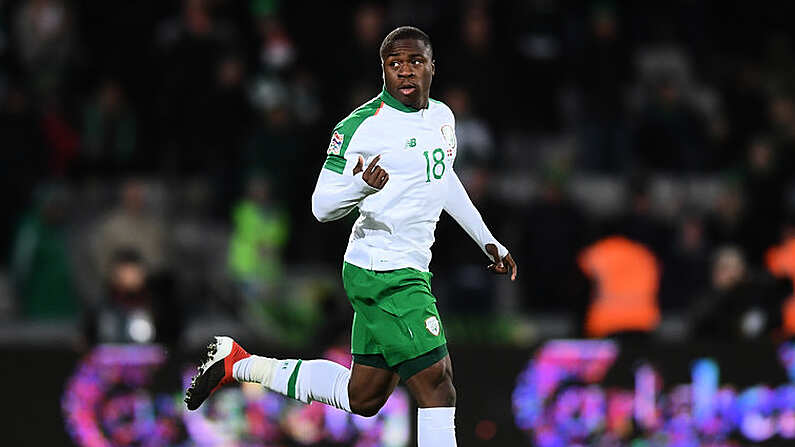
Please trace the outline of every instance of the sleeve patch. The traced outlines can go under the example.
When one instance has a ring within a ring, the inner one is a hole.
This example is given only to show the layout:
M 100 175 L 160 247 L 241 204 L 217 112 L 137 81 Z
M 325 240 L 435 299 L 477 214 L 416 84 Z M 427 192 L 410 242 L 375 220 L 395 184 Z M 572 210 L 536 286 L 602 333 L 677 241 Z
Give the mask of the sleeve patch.
M 345 135 L 336 131 L 335 130 L 332 136 L 331 141 L 328 147 L 327 154 L 339 156 L 341 152 L 343 146 Z

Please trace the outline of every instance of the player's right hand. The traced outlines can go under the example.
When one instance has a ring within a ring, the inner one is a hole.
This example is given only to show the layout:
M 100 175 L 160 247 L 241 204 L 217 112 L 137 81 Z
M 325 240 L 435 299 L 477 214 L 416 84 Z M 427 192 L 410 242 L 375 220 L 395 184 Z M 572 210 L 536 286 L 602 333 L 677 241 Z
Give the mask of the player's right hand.
M 487 269 L 492 272 L 498 274 L 510 274 L 511 281 L 515 281 L 518 273 L 518 268 L 510 253 L 504 257 L 500 258 L 497 247 L 493 244 L 485 244 L 486 251 L 494 258 L 494 263 L 487 266 Z
M 377 189 L 382 189 L 388 181 L 389 177 L 388 173 L 384 169 L 377 165 L 377 164 L 380 159 L 380 155 L 376 156 L 369 164 L 367 168 L 363 170 L 364 160 L 362 156 L 360 155 L 357 163 L 353 170 L 353 175 L 355 175 L 362 171 L 362 179 L 370 186 Z

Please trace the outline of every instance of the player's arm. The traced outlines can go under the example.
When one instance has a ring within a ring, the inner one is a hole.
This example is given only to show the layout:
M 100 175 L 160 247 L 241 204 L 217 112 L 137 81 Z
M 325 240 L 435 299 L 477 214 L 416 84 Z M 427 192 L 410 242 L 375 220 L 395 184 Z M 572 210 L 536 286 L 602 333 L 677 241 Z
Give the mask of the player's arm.
M 444 209 L 471 237 L 494 263 L 489 265 L 488 269 L 499 274 L 506 274 L 510 272 L 512 281 L 516 279 L 518 270 L 516 264 L 506 248 L 496 240 L 484 222 L 481 215 L 470 199 L 464 187 L 454 171 L 450 170 L 448 180 L 448 191 Z
M 363 156 L 356 154 L 350 154 L 356 157 L 356 164 L 350 173 L 344 171 L 336 172 L 325 167 L 321 171 L 312 196 L 312 212 L 319 222 L 326 222 L 340 219 L 346 215 L 362 200 L 369 195 L 377 192 L 384 187 L 390 177 L 387 172 L 378 165 L 380 155 L 373 158 L 365 169 Z

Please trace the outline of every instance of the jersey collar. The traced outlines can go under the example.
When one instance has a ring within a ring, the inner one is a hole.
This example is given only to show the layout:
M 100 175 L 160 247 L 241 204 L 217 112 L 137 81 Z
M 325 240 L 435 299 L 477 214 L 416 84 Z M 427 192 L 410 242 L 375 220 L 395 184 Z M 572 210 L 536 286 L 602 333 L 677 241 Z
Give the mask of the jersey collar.
M 382 101 L 391 107 L 403 112 L 411 113 L 419 111 L 421 109 L 417 109 L 405 105 L 388 93 L 384 84 L 382 88 L 381 97 Z M 430 99 L 427 103 L 430 104 Z

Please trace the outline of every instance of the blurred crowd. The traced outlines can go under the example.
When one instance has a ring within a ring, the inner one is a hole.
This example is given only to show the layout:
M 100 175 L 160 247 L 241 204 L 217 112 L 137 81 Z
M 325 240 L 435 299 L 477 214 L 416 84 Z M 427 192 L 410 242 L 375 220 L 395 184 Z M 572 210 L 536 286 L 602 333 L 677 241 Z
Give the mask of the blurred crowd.
M 793 6 L 756 2 L 506 1 L 395 0 L 379 2 L 290 2 L 275 0 L 187 0 L 167 2 L 104 2 L 88 0 L 0 0 L 0 194 L 5 216 L 0 224 L 0 317 L 6 321 L 79 321 L 89 341 L 177 341 L 193 321 L 228 318 L 283 341 L 304 343 L 342 331 L 351 316 L 337 278 L 352 218 L 321 226 L 311 216 L 309 202 L 334 123 L 381 90 L 378 48 L 387 31 L 411 23 L 431 35 L 437 67 L 431 96 L 447 103 L 456 114 L 459 157 L 456 167 L 486 221 L 519 262 L 520 282 L 513 288 L 488 276 L 482 254 L 450 218 L 440 220 L 434 252 L 434 288 L 447 319 L 486 315 L 487 323 L 506 315 L 562 315 L 572 320 L 570 335 L 598 336 L 654 332 L 669 314 L 682 317 L 685 336 L 718 339 L 784 339 L 795 334 L 795 99 L 795 33 L 787 21 Z

